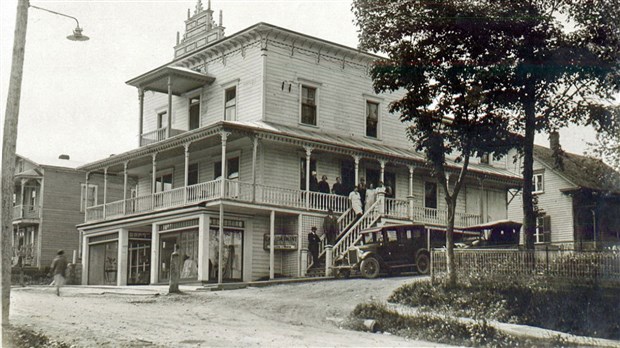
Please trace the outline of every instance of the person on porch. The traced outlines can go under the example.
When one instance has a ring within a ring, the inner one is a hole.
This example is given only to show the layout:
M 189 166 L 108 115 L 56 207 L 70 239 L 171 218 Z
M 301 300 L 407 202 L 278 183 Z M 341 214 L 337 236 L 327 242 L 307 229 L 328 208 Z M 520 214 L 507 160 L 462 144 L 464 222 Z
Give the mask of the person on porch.
M 360 178 L 358 186 L 358 194 L 359 192 L 362 207 L 362 211 L 363 211 L 366 203 L 366 194 L 367 186 L 364 178 Z
M 366 212 L 375 202 L 376 200 L 376 191 L 373 184 L 369 182 L 367 190 L 366 191 L 366 202 L 364 207 Z
M 336 177 L 336 182 L 333 184 L 332 189 L 332 193 L 338 195 L 342 196 L 346 196 L 347 195 L 346 190 L 344 186 L 341 181 L 341 179 L 340 177 Z
M 311 174 L 311 176 L 309 182 L 309 190 L 313 192 L 318 192 L 319 190 L 319 184 L 316 171 L 312 171 Z
M 321 180 L 318 184 L 318 186 L 319 192 L 328 194 L 330 193 L 330 189 L 329 184 L 327 181 L 327 176 L 325 175 L 323 175 Z

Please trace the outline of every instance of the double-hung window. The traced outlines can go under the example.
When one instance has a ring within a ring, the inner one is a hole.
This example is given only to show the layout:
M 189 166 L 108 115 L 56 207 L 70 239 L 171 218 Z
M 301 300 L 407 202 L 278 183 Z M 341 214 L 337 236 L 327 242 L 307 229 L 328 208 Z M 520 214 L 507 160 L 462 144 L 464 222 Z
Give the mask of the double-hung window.
M 544 177 L 543 173 L 536 173 L 533 175 L 532 188 L 532 193 L 543 193 L 544 191 L 544 180 L 543 182 Z
M 438 205 L 437 192 L 437 183 L 431 182 L 425 182 L 425 201 L 424 199 L 425 208 L 437 209 Z
M 301 85 L 301 123 L 303 124 L 315 126 L 317 125 L 317 88 L 305 85 Z
M 155 181 L 155 193 L 160 192 L 168 191 L 172 189 L 173 183 L 173 173 L 171 169 L 160 172 L 157 173 Z
M 375 102 L 371 101 L 366 101 L 366 136 L 373 138 L 378 138 L 379 122 L 379 104 Z
M 233 86 L 225 89 L 225 120 L 231 121 L 235 121 L 237 118 L 237 112 L 236 108 L 237 104 L 236 99 L 237 101 L 237 90 L 236 86 Z
M 97 205 L 97 185 L 93 184 L 88 184 L 88 191 L 85 184 L 81 184 L 81 193 L 80 208 L 80 212 L 84 212 L 86 207 L 89 207 Z

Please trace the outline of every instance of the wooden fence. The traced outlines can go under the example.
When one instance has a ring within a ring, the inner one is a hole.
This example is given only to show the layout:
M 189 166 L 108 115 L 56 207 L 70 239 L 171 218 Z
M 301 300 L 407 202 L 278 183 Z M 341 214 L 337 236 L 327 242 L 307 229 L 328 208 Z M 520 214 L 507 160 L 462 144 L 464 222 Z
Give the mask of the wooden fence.
M 508 249 L 455 249 L 455 261 L 457 274 L 468 275 L 477 274 L 477 275 L 525 277 L 543 277 L 560 280 L 591 281 L 605 281 L 620 282 L 620 251 L 604 251 L 594 252 L 555 250 L 539 250 L 531 251 Z M 444 275 L 447 271 L 446 258 L 446 249 L 434 249 L 431 256 L 431 271 L 433 277 Z

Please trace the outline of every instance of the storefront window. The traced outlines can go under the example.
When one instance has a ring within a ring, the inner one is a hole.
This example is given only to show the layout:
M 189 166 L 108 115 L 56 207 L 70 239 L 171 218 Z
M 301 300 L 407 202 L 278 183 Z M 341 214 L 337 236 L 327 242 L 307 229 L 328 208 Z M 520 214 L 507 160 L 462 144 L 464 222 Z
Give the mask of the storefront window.
M 222 275 L 223 281 L 241 281 L 243 273 L 243 231 L 229 228 L 225 228 L 223 232 L 223 240 Z M 210 228 L 209 243 L 209 281 L 218 281 L 219 247 L 219 228 Z
M 170 258 L 176 247 L 179 254 L 181 265 L 181 279 L 196 280 L 198 275 L 197 272 L 198 250 L 198 228 L 189 230 L 160 234 L 160 256 L 159 279 L 160 282 L 168 281 L 170 276 Z

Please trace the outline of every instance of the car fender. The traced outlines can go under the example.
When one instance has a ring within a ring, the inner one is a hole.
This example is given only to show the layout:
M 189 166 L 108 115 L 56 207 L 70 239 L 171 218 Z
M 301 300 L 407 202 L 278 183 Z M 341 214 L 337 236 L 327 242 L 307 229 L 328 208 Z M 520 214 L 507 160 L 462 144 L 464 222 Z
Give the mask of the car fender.
M 367 252 L 362 256 L 359 259 L 358 265 L 359 264 L 361 264 L 361 261 L 369 257 L 373 257 L 378 260 L 382 268 L 383 267 L 385 266 L 385 263 L 382 257 L 377 253 L 373 251 L 374 252 Z

